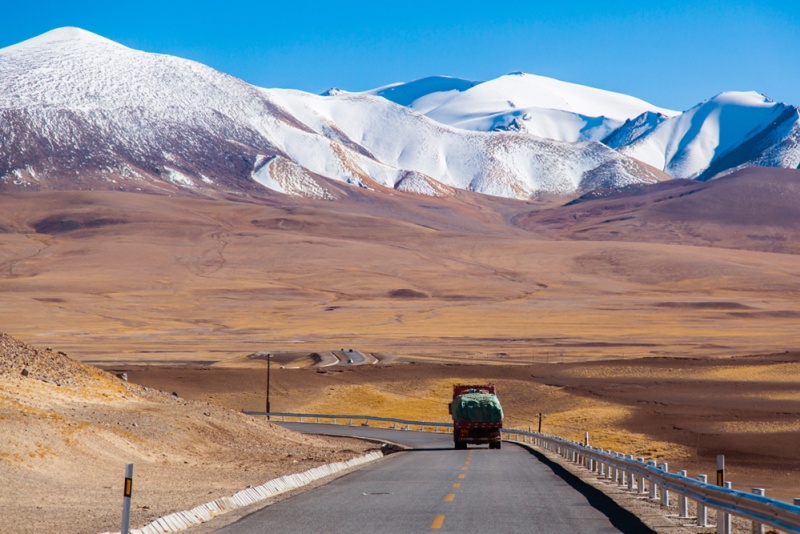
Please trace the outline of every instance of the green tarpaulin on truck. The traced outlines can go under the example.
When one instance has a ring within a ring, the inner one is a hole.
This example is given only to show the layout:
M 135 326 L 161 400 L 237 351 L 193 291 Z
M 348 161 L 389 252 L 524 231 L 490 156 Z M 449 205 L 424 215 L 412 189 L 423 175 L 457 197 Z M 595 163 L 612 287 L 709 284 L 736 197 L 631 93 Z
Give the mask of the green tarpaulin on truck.
M 501 422 L 504 418 L 502 407 L 496 395 L 474 392 L 459 395 L 453 400 L 452 407 L 452 413 L 454 420 L 461 421 L 482 422 L 486 423 L 495 422 Z

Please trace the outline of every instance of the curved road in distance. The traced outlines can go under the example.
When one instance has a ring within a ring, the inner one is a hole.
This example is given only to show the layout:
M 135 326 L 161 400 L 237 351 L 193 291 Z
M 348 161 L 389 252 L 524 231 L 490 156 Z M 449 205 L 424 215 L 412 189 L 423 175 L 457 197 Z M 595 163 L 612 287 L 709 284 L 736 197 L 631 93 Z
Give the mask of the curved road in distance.
M 366 364 L 366 357 L 361 353 L 357 351 L 351 349 L 348 351 L 333 351 L 333 353 L 339 360 L 339 365 L 361 365 Z
M 490 450 L 484 446 L 454 451 L 451 434 L 411 432 L 373 428 L 300 423 L 279 423 L 283 426 L 303 432 L 346 435 L 385 440 L 413 447 L 410 451 L 399 453 L 334 480 L 327 484 L 261 509 L 215 532 L 219 534 L 294 533 L 441 533 L 582 533 L 591 534 L 652 532 L 634 516 L 618 507 L 607 497 L 543 457 L 507 441 L 502 450 Z

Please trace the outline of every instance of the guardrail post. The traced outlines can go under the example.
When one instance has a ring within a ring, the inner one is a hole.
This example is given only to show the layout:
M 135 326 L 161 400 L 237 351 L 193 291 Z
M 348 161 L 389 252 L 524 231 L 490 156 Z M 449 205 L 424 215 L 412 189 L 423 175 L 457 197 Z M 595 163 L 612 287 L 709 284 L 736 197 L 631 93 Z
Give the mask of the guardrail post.
M 645 478 L 642 474 L 637 477 L 638 479 L 638 489 L 640 494 L 646 494 L 647 492 L 645 486 Z M 637 461 L 643 464 L 645 463 L 645 461 L 644 457 L 639 457 L 638 456 Z
M 627 487 L 629 491 L 633 491 L 634 487 L 635 477 L 635 475 L 633 471 L 629 471 L 627 475 Z M 628 461 L 633 461 L 633 456 L 629 454 L 625 456 Z
M 351 417 L 349 420 L 349 426 L 352 426 L 353 424 L 353 420 Z
M 665 507 L 669 507 L 669 490 L 665 487 L 661 486 L 661 505 Z M 666 473 L 668 473 L 668 463 L 665 462 L 658 466 Z
M 731 534 L 731 515 L 720 510 L 717 510 L 717 534 Z M 724 488 L 731 489 L 733 483 L 729 482 L 724 482 Z M 719 479 L 719 471 L 718 473 L 718 481 Z
M 129 534 L 130 530 L 130 515 L 132 491 L 133 463 L 128 463 L 126 466 L 126 470 L 124 484 L 123 504 L 122 521 L 121 534 Z
M 697 526 L 704 527 L 708 527 L 708 519 L 707 508 L 705 504 L 698 501 L 697 504 Z M 707 484 L 707 474 L 699 474 L 697 477 L 699 481 L 703 484 Z
M 756 521 L 752 521 L 752 534 L 764 534 L 764 525 Z M 765 490 L 762 488 L 753 488 L 752 490 L 753 494 L 761 496 L 765 496 Z
M 648 477 L 649 487 L 649 498 L 653 500 L 657 499 L 657 491 L 658 485 L 652 477 Z M 648 466 L 655 467 L 657 463 L 653 460 L 648 461 Z
M 688 499 L 685 494 L 678 493 L 679 518 L 688 518 Z M 678 475 L 685 478 L 687 477 L 687 471 L 685 470 L 678 471 Z

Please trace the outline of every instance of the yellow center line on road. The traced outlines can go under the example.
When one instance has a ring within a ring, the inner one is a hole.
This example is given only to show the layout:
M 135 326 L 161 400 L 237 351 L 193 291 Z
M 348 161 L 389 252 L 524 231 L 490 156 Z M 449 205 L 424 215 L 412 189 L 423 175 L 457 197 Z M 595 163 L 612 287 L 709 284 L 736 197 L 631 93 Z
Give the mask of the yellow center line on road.
M 461 468 L 462 471 L 466 471 L 468 470 L 468 466 L 465 466 Z
M 470 462 L 468 459 L 466 462 L 465 460 L 465 465 L 469 465 L 470 463 Z
M 442 527 L 445 517 L 445 515 L 437 515 L 431 525 L 431 529 L 438 529 Z
M 452 486 L 452 487 L 458 489 L 456 488 L 460 488 L 461 484 L 459 483 L 454 483 Z
M 455 496 L 454 492 L 449 494 L 448 493 L 444 499 L 445 502 L 451 502 L 454 500 Z
M 459 479 L 463 479 L 465 478 L 465 474 L 459 474 L 458 477 Z

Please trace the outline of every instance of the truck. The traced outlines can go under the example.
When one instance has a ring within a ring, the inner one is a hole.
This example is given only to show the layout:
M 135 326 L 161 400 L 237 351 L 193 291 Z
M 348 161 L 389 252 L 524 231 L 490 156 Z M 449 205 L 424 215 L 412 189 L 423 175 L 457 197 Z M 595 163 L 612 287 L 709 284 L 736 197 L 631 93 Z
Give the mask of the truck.
M 455 384 L 453 388 L 453 398 L 448 408 L 453 419 L 453 436 L 455 449 L 466 449 L 468 444 L 488 444 L 490 449 L 501 449 L 501 433 L 504 415 L 493 384 L 472 385 L 462 384 Z

